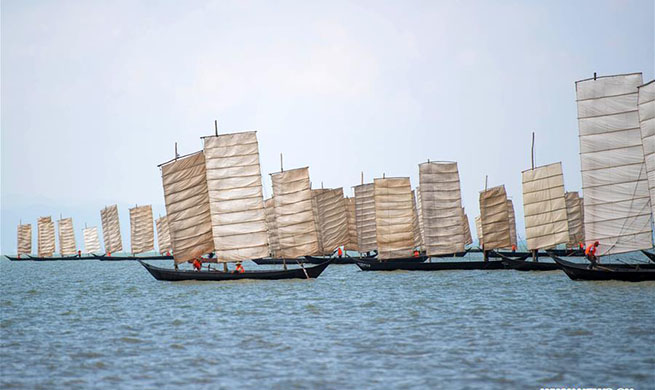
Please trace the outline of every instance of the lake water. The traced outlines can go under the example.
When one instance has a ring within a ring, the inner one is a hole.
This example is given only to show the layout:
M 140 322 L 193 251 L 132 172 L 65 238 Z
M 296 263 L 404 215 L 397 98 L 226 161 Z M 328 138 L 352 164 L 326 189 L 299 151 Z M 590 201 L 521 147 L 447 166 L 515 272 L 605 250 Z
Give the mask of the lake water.
M 424 388 L 527 389 L 556 386 L 655 389 L 655 283 L 573 282 L 563 272 L 525 273 L 514 271 L 362 272 L 354 265 L 332 265 L 315 281 L 157 282 L 137 262 L 11 262 L 1 259 L 0 389 L 45 389 L 186 388 L 295 389 L 420 389 Z M 156 264 L 170 266 L 170 261 Z

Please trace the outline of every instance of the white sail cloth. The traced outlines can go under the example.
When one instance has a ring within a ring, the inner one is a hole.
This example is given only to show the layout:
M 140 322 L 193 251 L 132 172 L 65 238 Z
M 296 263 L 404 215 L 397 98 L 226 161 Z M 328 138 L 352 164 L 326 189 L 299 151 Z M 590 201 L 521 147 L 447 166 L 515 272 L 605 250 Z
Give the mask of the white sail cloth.
M 77 254 L 77 250 L 72 218 L 66 218 L 58 220 L 58 227 L 60 250 L 60 255 L 68 256 Z
M 464 233 L 465 241 L 465 245 L 469 245 L 473 243 L 473 241 L 469 223 L 469 220 L 464 207 L 462 207 L 462 221 Z
M 478 239 L 478 243 L 481 248 L 484 244 L 483 240 L 483 236 L 481 224 L 481 218 L 480 216 L 476 216 L 475 219 L 476 230 Z
M 348 240 L 345 246 L 345 250 L 359 251 L 357 232 L 356 222 L 356 218 L 355 199 L 346 197 L 344 201 L 347 213 L 348 223 Z
M 134 254 L 146 252 L 154 250 L 154 239 L 153 218 L 151 205 L 147 205 L 143 206 L 139 206 L 129 209 L 130 216 L 131 236 L 131 250 Z
M 271 174 L 273 187 L 276 218 L 280 248 L 278 255 L 285 258 L 295 258 L 301 256 L 318 254 L 319 249 L 315 222 L 314 218 L 308 168 L 305 167 Z
M 648 179 L 651 208 L 652 213 L 655 214 L 655 79 L 646 84 L 639 86 L 638 91 L 638 104 L 640 127 Z
M 490 250 L 500 248 L 507 248 L 511 247 L 510 231 L 509 224 L 509 215 L 507 205 L 507 198 L 504 185 L 494 187 L 480 193 L 479 199 L 481 215 L 481 229 L 484 242 L 484 250 Z
M 100 253 L 101 251 L 98 232 L 97 227 L 93 226 L 94 227 L 88 227 L 83 229 L 83 233 L 84 245 L 85 253 Z
M 105 248 L 105 252 L 109 254 L 122 251 L 123 249 L 117 205 L 114 205 L 103 208 L 101 211 L 101 217 L 103 236 Z
M 420 246 L 424 247 L 425 242 L 424 238 L 425 234 L 423 217 L 422 208 L 422 204 L 420 186 L 418 186 L 415 191 L 417 200 L 416 201 L 416 207 L 420 234 L 422 245 Z
M 569 232 L 562 167 L 560 162 L 522 171 L 522 180 L 524 215 L 527 246 L 529 250 L 535 250 L 554 247 L 559 244 L 563 244 L 569 242 Z
M 577 247 L 579 243 L 584 242 L 583 215 L 583 199 L 579 197 L 578 192 L 566 192 L 565 195 L 569 232 L 569 240 L 567 245 L 570 247 Z
M 204 138 L 204 149 L 214 245 L 218 261 L 222 262 L 247 260 L 265 257 L 269 255 L 268 239 L 257 138 L 255 131 L 220 135 Z
M 589 244 L 599 240 L 598 255 L 604 255 L 628 252 L 652 247 L 651 211 L 645 160 L 639 123 L 637 87 L 642 84 L 642 75 L 639 73 L 584 80 L 576 82 L 576 87 L 582 180 L 584 196 L 584 231 Z
M 54 254 L 55 250 L 55 228 L 54 223 L 49 216 L 47 217 L 40 217 L 37 223 L 38 243 L 38 257 L 50 257 Z
M 162 165 L 162 179 L 169 229 L 171 236 L 174 260 L 177 265 L 214 250 L 206 175 L 205 160 L 203 152 L 198 152 Z
M 374 195 L 376 222 L 376 237 L 378 249 L 378 258 L 383 259 L 399 258 L 411 256 L 414 245 L 413 223 L 412 219 L 413 213 L 412 192 L 409 178 L 383 178 L 374 180 Z
M 265 200 L 266 221 L 267 225 L 269 243 L 270 253 L 272 256 L 276 256 L 280 248 L 278 234 L 277 229 L 274 200 L 273 197 Z
M 313 213 L 316 232 L 317 236 L 318 252 L 320 254 L 325 254 L 326 250 L 323 245 L 323 239 L 322 234 L 319 223 L 319 209 L 317 200 L 317 196 L 327 191 L 327 189 L 311 189 L 312 201 L 312 209 Z
M 331 254 L 339 247 L 348 244 L 348 216 L 344 201 L 343 192 L 342 187 L 325 191 L 316 195 L 315 199 L 318 209 L 318 222 L 324 254 Z
M 156 219 L 157 238 L 159 250 L 159 254 L 170 253 L 172 250 L 170 233 L 167 216 Z
M 412 221 L 414 241 L 414 248 L 419 248 L 421 251 L 424 247 L 424 243 L 422 233 L 420 227 L 416 199 L 414 190 L 412 190 Z
M 507 200 L 508 216 L 509 220 L 510 242 L 513 247 L 517 246 L 517 235 L 516 228 L 515 213 L 512 200 Z
M 421 208 L 423 216 L 424 241 L 427 255 L 435 255 L 450 254 L 464 251 L 465 242 L 464 231 L 462 225 L 462 211 L 460 183 L 457 162 L 428 162 L 419 164 L 419 175 L 421 199 Z
M 368 183 L 359 185 L 354 187 L 355 201 L 356 223 L 359 250 L 361 253 L 377 250 L 376 222 L 374 183 Z
M 17 255 L 32 254 L 32 224 L 19 224 L 17 230 Z

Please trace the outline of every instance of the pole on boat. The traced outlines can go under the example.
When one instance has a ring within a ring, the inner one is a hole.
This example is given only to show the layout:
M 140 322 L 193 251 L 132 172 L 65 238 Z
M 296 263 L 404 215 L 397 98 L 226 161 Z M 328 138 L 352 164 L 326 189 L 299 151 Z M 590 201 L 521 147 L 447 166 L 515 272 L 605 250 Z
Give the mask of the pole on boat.
M 176 160 L 179 156 L 178 151 L 178 146 L 176 141 L 175 144 L 175 158 Z
M 386 177 L 384 171 L 383 173 L 383 179 Z
M 484 188 L 486 192 L 487 189 L 488 183 L 488 175 L 485 175 L 485 184 Z
M 594 80 L 597 80 L 597 74 L 598 73 L 594 72 Z
M 364 175 L 363 171 L 361 171 L 361 175 L 360 179 L 362 186 L 364 183 Z
M 280 171 L 283 172 L 283 155 L 284 154 L 280 153 Z
M 228 272 L 228 267 L 226 262 L 222 263 L 224 264 L 224 272 Z
M 215 129 L 215 136 L 219 136 L 218 135 L 217 120 L 214 121 Z
M 286 270 L 287 270 L 286 258 L 283 258 L 283 269 Z
M 535 142 L 535 134 L 536 133 L 532 132 L 532 141 L 531 154 L 531 158 L 532 170 L 534 170 L 535 166 L 534 150 Z
M 532 136 L 531 157 L 531 162 L 532 170 L 536 169 L 535 168 L 535 159 L 534 155 L 535 141 L 535 134 L 536 133 L 532 132 Z M 532 252 L 532 258 L 533 262 L 538 262 L 538 250 L 534 250 L 530 251 Z
M 324 189 L 323 181 L 321 181 L 321 189 Z

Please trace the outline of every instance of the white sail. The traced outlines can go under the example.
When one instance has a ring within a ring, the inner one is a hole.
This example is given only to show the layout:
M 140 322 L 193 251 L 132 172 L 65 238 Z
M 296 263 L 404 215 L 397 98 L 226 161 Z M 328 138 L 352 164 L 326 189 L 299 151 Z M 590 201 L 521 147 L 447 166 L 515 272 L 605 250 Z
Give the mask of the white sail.
M 522 180 L 524 216 L 527 246 L 529 250 L 535 250 L 554 247 L 559 244 L 563 244 L 569 242 L 569 234 L 562 166 L 560 162 L 522 171 Z
M 479 245 L 481 248 L 484 244 L 483 240 L 483 236 L 481 224 L 481 217 L 476 215 L 475 220 L 476 229 L 478 240 Z
M 51 219 L 51 217 L 40 217 L 37 222 L 38 244 L 38 257 L 50 257 L 54 254 L 55 250 L 55 228 L 54 223 Z
M 565 195 L 569 232 L 569 236 L 568 247 L 578 247 L 578 243 L 584 243 L 583 214 L 583 199 L 579 197 L 578 192 L 566 192 Z
M 101 249 L 100 245 L 98 232 L 97 227 L 88 227 L 83 229 L 84 247 L 86 253 L 101 253 Z
M 60 250 L 60 255 L 68 256 L 77 254 L 77 250 L 72 218 L 66 218 L 58 220 L 58 227 Z
M 413 213 L 412 192 L 409 178 L 383 178 L 374 180 L 374 193 L 376 224 L 376 237 L 378 249 L 378 258 L 387 259 L 411 256 L 414 245 L 414 240 L 412 219 Z
M 271 174 L 273 186 L 276 218 L 280 248 L 278 255 L 285 258 L 295 258 L 301 256 L 317 254 L 319 252 L 316 229 L 314 218 L 308 168 L 300 168 Z
M 154 234 L 152 208 L 150 204 L 143 206 L 139 206 L 129 209 L 130 216 L 131 236 L 131 251 L 135 254 L 142 253 L 154 250 Z
M 462 225 L 462 213 L 460 184 L 457 162 L 428 162 L 419 164 L 419 175 L 424 231 L 424 238 L 427 256 L 434 255 L 449 254 L 464 251 L 465 242 L 464 231 Z
M 345 250 L 359 251 L 357 232 L 356 220 L 356 216 L 355 199 L 346 197 L 344 201 L 347 213 L 348 221 L 348 240 L 345 246 Z
M 510 242 L 513 247 L 517 246 L 517 235 L 516 228 L 515 213 L 512 200 L 507 199 L 507 203 L 509 222 L 510 238 Z
M 323 239 L 321 230 L 319 224 L 319 209 L 317 199 L 317 195 L 324 193 L 328 189 L 311 189 L 312 203 L 312 209 L 313 213 L 316 232 L 317 235 L 318 253 L 324 254 L 326 251 L 323 245 Z M 311 188 L 311 182 L 310 185 Z
M 509 215 L 507 205 L 507 197 L 504 185 L 500 185 L 481 192 L 479 198 L 481 217 L 481 228 L 484 241 L 484 250 L 490 250 L 500 248 L 507 248 L 511 247 L 510 231 L 509 224 Z
M 170 253 L 172 250 L 170 233 L 167 216 L 156 219 L 157 238 L 159 250 L 159 254 Z
M 648 83 L 638 87 L 638 104 L 640 127 L 648 179 L 651 208 L 652 213 L 655 214 L 655 79 Z
M 101 210 L 101 219 L 104 242 L 105 252 L 109 254 L 119 252 L 123 250 L 118 211 L 117 205 L 112 205 Z
M 19 224 L 17 230 L 17 255 L 32 254 L 32 224 Z
M 464 208 L 462 206 L 462 221 L 464 233 L 465 241 L 465 245 L 469 245 L 473 243 L 473 241 L 469 224 L 469 220 Z
M 368 183 L 359 185 L 354 187 L 355 201 L 356 223 L 359 250 L 361 253 L 377 250 L 376 225 L 375 200 L 374 195 L 374 183 Z
M 269 255 L 268 237 L 264 204 L 259 156 L 258 143 L 255 130 L 241 133 L 226 134 L 204 138 L 204 149 L 214 245 L 218 261 L 240 261 L 261 258 Z
M 343 188 L 337 188 L 324 191 L 315 196 L 316 203 L 318 208 L 318 222 L 324 254 L 331 254 L 339 247 L 348 244 L 348 216 L 344 201 L 343 192 Z
M 414 243 L 414 248 L 419 248 L 422 250 L 424 246 L 424 243 L 421 230 L 420 228 L 418 212 L 417 208 L 417 204 L 414 190 L 412 190 L 412 220 Z
M 272 256 L 276 256 L 280 248 L 279 240 L 277 231 L 277 227 L 275 211 L 274 198 L 270 198 L 265 200 L 266 221 L 267 225 L 269 243 L 270 253 Z
M 584 229 L 588 244 L 599 241 L 598 254 L 604 255 L 628 252 L 652 247 L 651 211 L 645 160 L 639 123 L 637 87 L 642 84 L 642 75 L 638 73 L 623 75 L 601 77 L 576 82 L 576 87 L 582 180 L 584 196 Z
M 162 165 L 162 178 L 166 208 L 175 263 L 179 264 L 213 251 L 214 247 L 206 177 L 205 158 L 201 151 L 186 157 L 177 159 Z

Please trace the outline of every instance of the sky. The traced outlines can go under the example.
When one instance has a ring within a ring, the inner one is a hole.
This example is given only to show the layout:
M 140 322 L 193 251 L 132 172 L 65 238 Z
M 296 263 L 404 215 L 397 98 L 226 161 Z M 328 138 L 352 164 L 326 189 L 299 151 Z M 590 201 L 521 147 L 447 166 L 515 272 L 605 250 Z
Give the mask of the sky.
M 213 134 L 216 119 L 221 133 L 257 130 L 265 197 L 272 193 L 269 173 L 279 171 L 282 152 L 286 169 L 308 166 L 314 187 L 342 187 L 349 196 L 363 171 L 365 183 L 382 176 L 409 176 L 413 186 L 418 185 L 418 163 L 430 161 L 458 161 L 463 201 L 475 236 L 474 217 L 479 214 L 478 196 L 487 175 L 489 187 L 504 184 L 515 205 L 518 235 L 524 237 L 520 171 L 530 168 L 531 136 L 535 132 L 537 166 L 562 160 L 566 191 L 580 191 L 581 183 L 574 81 L 600 75 L 643 72 L 644 82 L 653 79 L 655 70 L 654 1 L 276 1 L 4 1 L 0 3 L 1 108 L 0 253 L 16 253 L 16 227 L 19 221 L 33 224 L 33 248 L 36 252 L 36 221 L 39 216 L 73 217 L 80 249 L 83 225 L 100 226 L 100 209 L 118 203 L 124 247 L 129 248 L 129 207 L 152 203 L 155 217 L 166 214 L 158 164 L 173 159 L 175 141 L 181 155 L 202 149 L 201 136 Z

